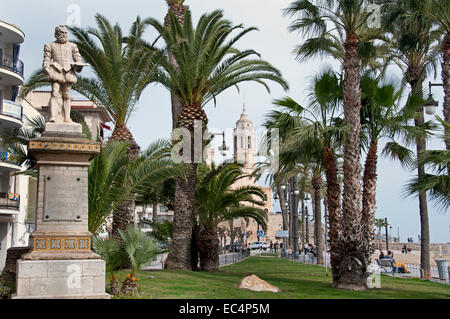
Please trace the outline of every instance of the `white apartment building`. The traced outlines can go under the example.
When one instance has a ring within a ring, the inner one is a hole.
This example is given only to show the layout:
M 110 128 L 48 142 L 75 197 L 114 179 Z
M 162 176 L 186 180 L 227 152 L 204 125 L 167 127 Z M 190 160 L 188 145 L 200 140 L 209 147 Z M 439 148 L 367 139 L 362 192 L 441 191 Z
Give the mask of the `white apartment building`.
M 36 183 L 35 179 L 27 176 L 14 174 L 24 169 L 11 160 L 10 155 L 6 150 L 0 147 L 0 271 L 4 266 L 7 249 L 11 247 L 27 246 L 29 233 L 31 232 L 34 218 Z M 24 84 L 24 64 L 19 58 L 20 44 L 24 42 L 25 36 L 18 26 L 0 20 L 0 130 L 12 128 L 19 128 L 23 126 L 25 116 L 32 117 L 39 113 L 28 105 L 22 106 L 17 98 L 20 86 Z

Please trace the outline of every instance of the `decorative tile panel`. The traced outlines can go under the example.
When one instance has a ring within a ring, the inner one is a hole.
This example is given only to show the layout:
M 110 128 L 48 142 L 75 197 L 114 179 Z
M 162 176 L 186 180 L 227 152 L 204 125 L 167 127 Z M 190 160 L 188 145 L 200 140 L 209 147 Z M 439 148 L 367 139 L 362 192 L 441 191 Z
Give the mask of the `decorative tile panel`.
M 100 144 L 88 144 L 66 143 L 58 143 L 46 142 L 30 141 L 29 145 L 29 149 L 34 149 L 34 150 L 38 149 L 53 150 L 70 150 L 81 151 L 100 152 Z
M 34 238 L 33 250 L 36 251 L 86 251 L 90 250 L 90 237 L 68 238 L 63 237 L 59 238 L 52 238 Z

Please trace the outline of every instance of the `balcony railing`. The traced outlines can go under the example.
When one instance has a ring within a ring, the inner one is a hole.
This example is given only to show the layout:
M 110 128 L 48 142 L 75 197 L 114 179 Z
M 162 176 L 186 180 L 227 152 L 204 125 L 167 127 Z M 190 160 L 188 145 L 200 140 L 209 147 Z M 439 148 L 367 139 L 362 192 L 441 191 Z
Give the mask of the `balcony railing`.
M 7 100 L 1 100 L 0 98 L 0 114 L 12 117 L 18 119 L 22 121 L 23 112 L 23 108 L 21 105 L 11 101 Z
M 20 195 L 12 193 L 8 193 L 0 192 L 0 209 L 8 209 L 19 210 L 20 208 Z
M 21 76 L 22 78 L 24 75 L 24 64 L 19 58 L 14 64 L 14 60 L 12 56 L 6 55 L 3 54 L 3 56 L 0 61 L 0 67 L 11 71 Z
M 5 163 L 15 165 L 20 167 L 21 165 L 21 164 L 13 160 L 13 158 L 10 153 L 6 150 L 2 148 L 0 148 L 0 163 Z

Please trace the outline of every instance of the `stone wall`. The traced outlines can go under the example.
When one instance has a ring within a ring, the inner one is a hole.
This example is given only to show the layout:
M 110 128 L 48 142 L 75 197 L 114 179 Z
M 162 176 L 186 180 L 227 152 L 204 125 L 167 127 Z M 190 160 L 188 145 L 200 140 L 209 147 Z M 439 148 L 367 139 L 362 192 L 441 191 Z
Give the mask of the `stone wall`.
M 434 243 L 430 244 L 430 252 L 433 252 L 439 254 L 445 255 L 449 255 L 450 253 L 450 244 L 444 243 Z M 404 244 L 406 244 L 407 248 L 411 249 L 413 251 L 420 251 L 420 243 L 401 243 L 389 242 L 389 250 L 400 251 L 402 250 Z M 386 245 L 385 241 L 381 241 L 381 246 L 383 250 L 386 250 Z M 377 243 L 377 248 L 379 247 L 380 241 L 376 241 Z

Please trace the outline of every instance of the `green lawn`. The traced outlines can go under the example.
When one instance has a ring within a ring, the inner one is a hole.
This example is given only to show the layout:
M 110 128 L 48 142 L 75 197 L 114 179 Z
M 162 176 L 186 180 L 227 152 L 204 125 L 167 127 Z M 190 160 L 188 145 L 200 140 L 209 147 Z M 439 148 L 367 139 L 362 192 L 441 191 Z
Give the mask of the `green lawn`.
M 311 299 L 320 298 L 443 298 L 450 299 L 450 286 L 417 279 L 411 279 L 393 278 L 382 274 L 381 281 L 382 289 L 372 289 L 362 292 L 355 292 L 331 288 L 330 272 L 327 277 L 324 268 L 320 266 L 297 263 L 280 258 L 258 257 L 250 257 L 241 262 L 221 268 L 221 271 L 212 273 L 204 272 L 174 271 L 142 271 L 138 273 L 140 293 L 136 298 L 175 299 L 221 299 L 263 299 L 268 298 L 273 299 L 277 298 L 290 299 L 307 298 Z M 237 283 L 247 274 L 254 274 L 280 288 L 282 292 L 278 293 L 258 292 L 237 289 Z M 126 272 L 121 272 L 119 276 L 121 280 L 125 277 Z

